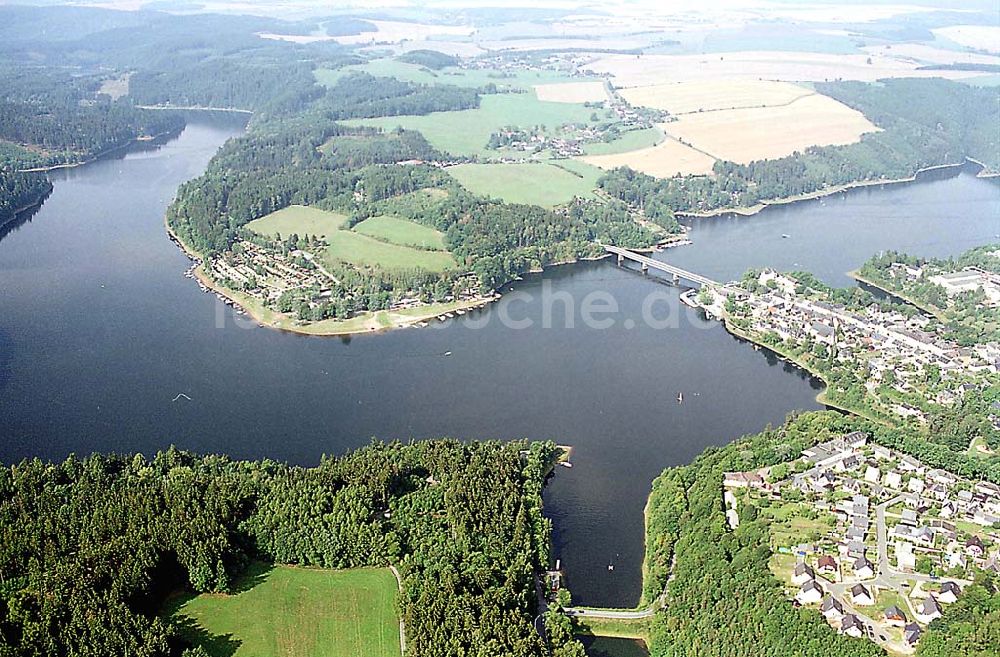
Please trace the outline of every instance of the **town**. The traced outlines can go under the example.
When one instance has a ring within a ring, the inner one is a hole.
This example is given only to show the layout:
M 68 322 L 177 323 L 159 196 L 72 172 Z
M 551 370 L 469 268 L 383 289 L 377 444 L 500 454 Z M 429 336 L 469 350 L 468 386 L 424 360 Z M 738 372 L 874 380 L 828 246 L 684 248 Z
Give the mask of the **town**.
M 945 470 L 928 468 L 915 458 L 870 441 L 864 432 L 853 432 L 803 451 L 797 460 L 757 471 L 725 473 L 723 482 L 727 524 L 735 531 L 749 506 L 771 520 L 772 570 L 782 580 L 793 604 L 815 609 L 835 628 L 849 636 L 875 641 L 892 653 L 911 654 L 928 624 L 942 614 L 943 606 L 954 603 L 971 582 L 975 568 L 1000 573 L 1000 488 L 992 483 L 965 479 Z
M 981 390 L 996 380 L 1000 361 L 1000 344 L 993 342 L 968 346 L 959 345 L 932 328 L 933 319 L 909 307 L 875 303 L 850 308 L 827 300 L 828 295 L 784 274 L 765 269 L 742 282 L 752 290 L 744 299 L 723 299 L 720 291 L 698 294 L 698 303 L 714 316 L 725 317 L 729 329 L 792 358 L 827 380 L 831 402 L 838 394 L 850 399 L 863 399 L 873 413 L 892 418 L 913 418 L 924 424 L 935 407 L 952 407 L 971 391 Z

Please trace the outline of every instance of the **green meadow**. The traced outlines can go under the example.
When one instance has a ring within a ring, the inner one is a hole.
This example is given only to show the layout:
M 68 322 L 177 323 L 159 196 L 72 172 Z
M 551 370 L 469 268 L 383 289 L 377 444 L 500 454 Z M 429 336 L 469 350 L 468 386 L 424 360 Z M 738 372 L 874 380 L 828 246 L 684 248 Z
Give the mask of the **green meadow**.
M 449 270 L 457 266 L 451 254 L 445 251 L 429 251 L 385 242 L 353 231 L 339 230 L 327 238 L 329 245 L 322 255 L 323 260 L 327 262 L 345 262 L 358 267 L 376 267 L 386 269 L 406 269 L 419 268 L 434 272 Z
M 589 155 L 619 154 L 654 146 L 664 139 L 662 131 L 656 127 L 638 130 L 632 130 L 622 133 L 619 139 L 611 142 L 593 142 L 583 146 L 584 154 Z
M 344 215 L 301 205 L 292 205 L 250 222 L 247 226 L 250 230 L 263 235 L 273 236 L 279 233 L 283 238 L 295 233 L 300 236 L 311 235 L 328 237 L 337 232 L 347 219 Z
M 445 250 L 444 235 L 438 231 L 405 219 L 383 215 L 369 218 L 354 227 L 354 231 L 370 237 L 402 246 L 418 247 L 422 249 Z
M 239 583 L 235 595 L 205 594 L 173 601 L 168 613 L 188 640 L 202 647 L 213 657 L 399 657 L 401 653 L 396 605 L 397 583 L 391 572 L 384 569 L 324 570 L 257 564 Z
M 462 164 L 445 169 L 464 187 L 475 194 L 501 199 L 507 202 L 539 205 L 545 207 L 551 207 L 569 202 L 575 196 L 592 197 L 601 170 L 569 159 L 543 163 L 507 164 Z

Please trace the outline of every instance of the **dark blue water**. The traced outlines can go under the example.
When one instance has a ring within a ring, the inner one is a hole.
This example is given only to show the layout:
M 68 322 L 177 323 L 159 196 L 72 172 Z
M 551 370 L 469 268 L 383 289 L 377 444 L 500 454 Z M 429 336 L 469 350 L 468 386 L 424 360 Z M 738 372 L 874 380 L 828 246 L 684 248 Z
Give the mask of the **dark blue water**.
M 677 290 L 606 262 L 556 268 L 517 284 L 515 293 L 474 317 L 480 329 L 462 321 L 347 340 L 303 337 L 240 324 L 230 310 L 181 275 L 189 262 L 165 236 L 162 215 L 180 182 L 198 175 L 218 147 L 241 127 L 196 122 L 164 146 L 54 174 L 55 189 L 43 207 L 0 239 L 0 460 L 8 462 L 31 456 L 53 459 L 93 451 L 152 452 L 170 445 L 245 458 L 268 457 L 303 464 L 368 443 L 371 437 L 413 439 L 433 437 L 550 439 L 574 446 L 573 469 L 560 469 L 546 492 L 546 507 L 555 524 L 555 551 L 567 568 L 576 602 L 629 607 L 639 595 L 642 552 L 642 511 L 651 481 L 664 467 L 687 462 L 704 449 L 781 422 L 788 411 L 815 407 L 816 384 L 802 373 L 738 341 L 677 302 Z M 737 277 L 749 265 L 811 268 L 830 282 L 847 284 L 843 274 L 880 248 L 904 248 L 928 254 L 956 253 L 1000 234 L 1000 191 L 992 183 L 965 175 L 938 182 L 855 193 L 833 200 L 772 210 L 752 219 L 701 221 L 691 231 L 696 244 L 660 255 L 680 265 L 719 278 Z M 588 326 L 583 313 L 614 302 L 617 312 L 589 314 L 609 327 Z

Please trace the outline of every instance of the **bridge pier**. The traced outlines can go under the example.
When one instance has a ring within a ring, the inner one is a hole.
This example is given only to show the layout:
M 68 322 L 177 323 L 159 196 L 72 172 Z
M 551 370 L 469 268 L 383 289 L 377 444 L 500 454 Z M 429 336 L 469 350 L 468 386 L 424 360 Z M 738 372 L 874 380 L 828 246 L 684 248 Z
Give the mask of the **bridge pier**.
M 641 272 L 644 274 L 648 274 L 649 267 L 648 263 L 642 261 L 641 266 Z
M 617 264 L 620 268 L 622 266 L 624 261 L 624 257 L 622 254 L 618 254 L 617 257 Z
M 680 276 L 676 273 L 674 273 L 672 279 L 673 284 L 675 285 L 679 285 L 680 281 Z

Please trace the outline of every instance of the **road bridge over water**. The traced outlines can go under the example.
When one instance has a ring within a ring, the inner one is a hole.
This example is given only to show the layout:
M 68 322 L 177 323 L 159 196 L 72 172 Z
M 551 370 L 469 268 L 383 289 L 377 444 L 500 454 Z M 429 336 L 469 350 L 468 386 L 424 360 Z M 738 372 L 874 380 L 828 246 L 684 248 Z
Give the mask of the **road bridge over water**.
M 653 269 L 670 274 L 675 282 L 683 280 L 693 283 L 700 287 L 713 287 L 722 289 L 726 293 L 744 297 L 748 292 L 737 287 L 723 284 L 701 275 L 626 249 L 616 246 L 604 245 L 605 250 L 617 256 L 617 261 L 620 266 L 626 259 L 639 263 L 643 272 Z

